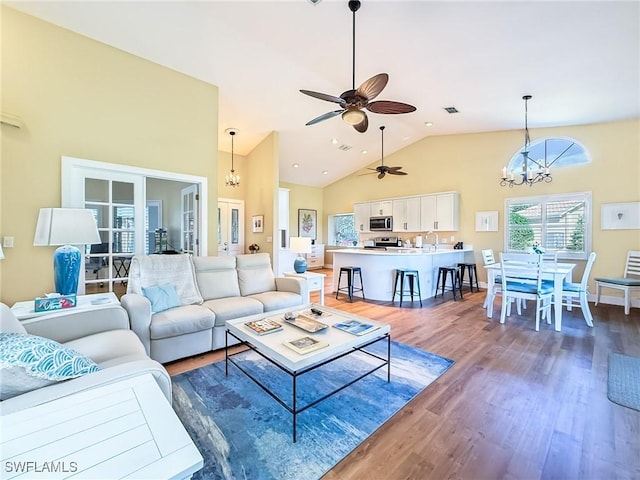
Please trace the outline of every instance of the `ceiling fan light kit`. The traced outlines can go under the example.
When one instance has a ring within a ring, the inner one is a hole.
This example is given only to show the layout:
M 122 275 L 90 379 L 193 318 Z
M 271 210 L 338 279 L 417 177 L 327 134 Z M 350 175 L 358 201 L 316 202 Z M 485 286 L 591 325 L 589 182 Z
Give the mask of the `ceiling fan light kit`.
M 316 98 L 338 104 L 342 109 L 323 114 L 307 122 L 307 127 L 341 114 L 342 119 L 360 133 L 366 132 L 368 125 L 368 118 L 363 109 L 367 109 L 371 112 L 381 114 L 396 114 L 409 113 L 417 110 L 414 106 L 400 102 L 388 101 L 382 101 L 370 102 L 378 96 L 385 87 L 388 81 L 388 74 L 381 73 L 370 78 L 363 83 L 356 90 L 355 83 L 355 15 L 361 5 L 360 0 L 349 0 L 348 5 L 353 15 L 352 73 L 352 88 L 342 93 L 339 97 L 309 90 L 299 90 L 304 94 Z

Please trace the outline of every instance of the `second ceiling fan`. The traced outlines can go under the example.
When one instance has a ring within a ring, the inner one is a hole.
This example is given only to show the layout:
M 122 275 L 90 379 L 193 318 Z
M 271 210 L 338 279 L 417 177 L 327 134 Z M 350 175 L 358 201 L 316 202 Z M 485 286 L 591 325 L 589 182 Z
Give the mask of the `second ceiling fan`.
M 388 73 L 380 73 L 368 79 L 356 89 L 355 84 L 355 15 L 361 5 L 360 0 L 349 0 L 348 5 L 353 15 L 353 32 L 352 65 L 353 69 L 352 80 L 352 89 L 344 92 L 338 97 L 331 95 L 308 90 L 300 90 L 301 93 L 323 100 L 338 104 L 342 108 L 321 115 L 309 121 L 306 125 L 313 125 L 341 114 L 344 121 L 353 126 L 358 132 L 365 133 L 368 127 L 368 119 L 364 109 L 374 113 L 385 114 L 394 114 L 409 113 L 415 111 L 416 107 L 404 103 L 384 100 L 371 102 L 374 98 L 378 96 L 385 87 L 389 78 Z
M 407 172 L 399 171 L 404 167 L 400 166 L 395 166 L 391 167 L 384 165 L 384 132 L 385 126 L 380 126 L 381 136 L 381 165 L 375 168 L 368 168 L 368 169 L 378 173 L 378 179 L 384 178 L 386 174 L 397 175 L 407 175 Z

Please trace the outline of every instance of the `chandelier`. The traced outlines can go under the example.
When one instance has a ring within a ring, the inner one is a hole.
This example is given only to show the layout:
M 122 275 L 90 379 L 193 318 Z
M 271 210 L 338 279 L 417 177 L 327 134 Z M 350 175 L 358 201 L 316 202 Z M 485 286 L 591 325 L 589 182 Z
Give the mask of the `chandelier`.
M 529 94 L 522 97 L 525 102 L 525 142 L 522 154 L 522 168 L 521 172 L 516 174 L 507 172 L 507 167 L 503 167 L 500 185 L 512 187 L 522 185 L 527 185 L 531 186 L 536 183 L 543 181 L 547 183 L 552 181 L 550 170 L 550 164 L 547 164 L 546 154 L 543 164 L 529 157 L 530 138 L 528 128 L 528 112 L 527 103 L 533 97 Z
M 240 182 L 240 175 L 235 174 L 234 165 L 234 136 L 238 133 L 238 129 L 230 128 L 224 131 L 231 136 L 231 168 L 230 173 L 226 175 L 226 185 L 232 187 L 239 186 Z

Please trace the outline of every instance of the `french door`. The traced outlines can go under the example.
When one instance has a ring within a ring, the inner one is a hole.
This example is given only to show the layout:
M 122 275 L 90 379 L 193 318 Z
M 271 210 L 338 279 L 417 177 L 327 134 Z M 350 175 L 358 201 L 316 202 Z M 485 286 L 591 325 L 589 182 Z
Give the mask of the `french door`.
M 238 255 L 244 253 L 244 202 L 240 200 L 222 199 L 218 199 L 218 229 L 217 233 L 218 247 L 218 255 L 223 256 L 229 256 Z

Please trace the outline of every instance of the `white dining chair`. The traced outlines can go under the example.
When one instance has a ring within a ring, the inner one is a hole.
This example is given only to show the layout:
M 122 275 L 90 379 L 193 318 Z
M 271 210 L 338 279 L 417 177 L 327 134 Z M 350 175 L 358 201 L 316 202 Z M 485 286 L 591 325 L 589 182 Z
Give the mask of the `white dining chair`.
M 545 263 L 557 263 L 558 259 L 558 251 L 548 251 L 542 254 L 542 261 Z
M 539 331 L 541 313 L 544 312 L 548 323 L 550 322 L 550 308 L 554 290 L 552 282 L 542 280 L 542 255 L 536 255 L 516 253 L 500 253 L 502 285 L 502 303 L 500 323 L 504 324 L 507 314 L 511 299 L 536 300 L 536 321 L 535 330 Z
M 574 306 L 580 306 L 581 309 L 586 322 L 589 327 L 593 327 L 593 318 L 589 309 L 587 297 L 588 295 L 588 279 L 594 262 L 596 258 L 596 252 L 592 252 L 589 257 L 580 283 L 563 282 L 562 301 L 562 305 L 570 308 Z M 579 304 L 573 302 L 577 299 Z
M 624 293 L 624 311 L 625 315 L 629 315 L 631 302 L 631 293 L 635 291 L 640 291 L 640 251 L 628 251 L 624 273 L 624 277 L 620 278 L 595 278 L 596 286 L 595 305 L 598 305 L 600 297 L 600 289 L 603 287 L 622 290 Z
M 487 289 L 488 291 L 483 304 L 483 308 L 487 308 L 488 304 L 488 299 L 500 294 L 501 278 L 498 274 L 495 279 L 494 285 L 487 285 Z M 495 264 L 496 263 L 494 253 L 492 249 L 483 249 L 481 252 L 484 266 Z

